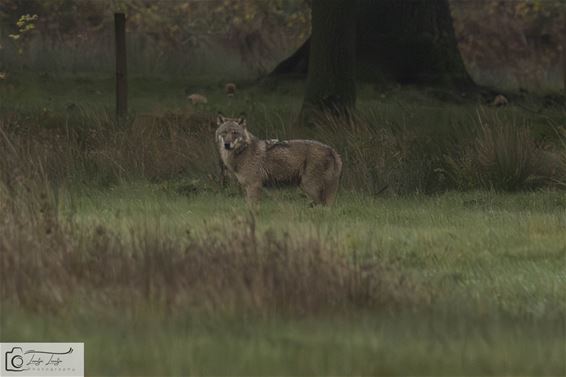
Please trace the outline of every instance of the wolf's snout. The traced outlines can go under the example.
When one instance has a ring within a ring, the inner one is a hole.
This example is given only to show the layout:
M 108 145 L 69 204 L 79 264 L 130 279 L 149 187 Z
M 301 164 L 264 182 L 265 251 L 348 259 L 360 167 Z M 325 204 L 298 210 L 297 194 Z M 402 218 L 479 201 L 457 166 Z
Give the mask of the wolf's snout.
M 224 143 L 224 148 L 228 150 L 231 149 L 231 144 L 229 143 Z

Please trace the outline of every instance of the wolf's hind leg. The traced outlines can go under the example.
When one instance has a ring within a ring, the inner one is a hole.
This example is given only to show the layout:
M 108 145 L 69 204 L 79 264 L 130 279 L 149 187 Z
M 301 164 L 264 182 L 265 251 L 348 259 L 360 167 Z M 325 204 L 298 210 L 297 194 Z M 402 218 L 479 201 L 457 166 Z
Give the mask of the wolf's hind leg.
M 333 205 L 335 201 L 339 183 L 339 179 L 335 179 L 327 182 L 323 190 L 322 191 L 322 203 L 329 206 Z
M 315 205 L 319 204 L 323 204 L 323 192 L 322 187 L 318 181 L 314 179 L 307 177 L 303 177 L 301 181 L 300 188 L 308 195 Z

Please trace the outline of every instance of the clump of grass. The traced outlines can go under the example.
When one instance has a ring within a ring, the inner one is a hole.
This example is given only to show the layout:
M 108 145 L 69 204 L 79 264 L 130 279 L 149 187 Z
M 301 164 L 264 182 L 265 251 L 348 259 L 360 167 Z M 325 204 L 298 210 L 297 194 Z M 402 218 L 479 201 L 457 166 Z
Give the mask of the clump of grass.
M 388 186 L 388 179 L 393 173 L 392 168 L 400 163 L 401 159 L 400 151 L 396 149 L 396 140 L 393 134 L 389 130 L 382 128 L 374 128 L 357 113 L 340 113 L 320 112 L 313 118 L 316 131 L 322 141 L 337 148 L 345 164 L 342 179 L 343 185 L 351 185 L 372 193 L 376 193 Z
M 450 189 L 466 190 L 491 189 L 502 191 L 528 190 L 541 187 L 563 187 L 566 175 L 565 146 L 537 142 L 531 129 L 526 126 L 519 126 L 509 119 L 501 119 L 494 115 L 486 122 L 487 115 L 478 113 L 478 121 L 474 124 L 441 129 L 427 128 L 422 129 L 408 128 L 401 125 L 389 125 L 376 114 L 355 112 L 345 113 L 318 113 L 315 122 L 317 135 L 324 141 L 338 149 L 344 161 L 343 185 L 350 189 L 376 194 L 386 191 L 396 194 L 413 193 L 433 193 Z
M 77 182 L 93 185 L 108 186 L 126 180 L 144 179 L 151 180 L 162 180 L 183 176 L 201 176 L 214 175 L 216 171 L 215 151 L 212 138 L 213 129 L 212 118 L 209 114 L 190 108 L 157 114 L 142 114 L 134 116 L 124 127 L 118 127 L 110 115 L 105 112 L 94 113 L 86 111 L 73 118 L 73 124 L 60 119 L 46 128 L 40 119 L 27 116 L 0 119 L 0 128 L 5 144 L 10 145 L 9 149 L 4 149 L 0 156 L 12 153 L 11 162 L 3 158 L 7 171 L 13 171 L 15 167 L 22 167 L 22 170 L 30 171 L 29 163 L 36 165 L 50 181 L 63 182 Z
M 554 186 L 565 179 L 566 165 L 561 157 L 565 153 L 559 149 L 552 150 L 544 149 L 542 145 L 538 145 L 528 127 L 501 121 L 495 116 L 486 122 L 478 112 L 478 126 L 475 137 L 462 147 L 460 151 L 446 157 L 448 173 L 454 182 L 456 187 L 462 189 L 471 189 L 486 188 L 501 191 L 516 191 L 546 186 Z
M 396 194 L 402 194 L 419 192 L 424 193 L 429 193 L 437 191 L 442 188 L 443 183 L 435 169 L 439 166 L 442 159 L 442 145 L 447 140 L 436 140 L 425 132 L 400 126 L 387 125 L 380 121 L 375 113 L 364 114 L 357 112 L 334 114 L 326 112 L 319 114 L 314 122 L 321 139 L 337 148 L 345 161 L 345 166 L 343 183 L 350 189 L 359 190 L 372 194 L 378 194 L 385 192 Z
M 144 114 L 134 117 L 128 125 L 122 129 L 115 129 L 96 138 L 93 144 L 97 146 L 89 151 L 88 159 L 93 165 L 93 169 L 108 170 L 114 175 L 123 179 L 134 178 L 143 178 L 154 181 L 169 179 L 181 176 L 200 176 L 214 173 L 217 167 L 213 157 L 216 153 L 213 142 L 213 116 L 189 108 L 182 111 L 172 112 L 166 112 L 158 115 L 152 114 Z
M 566 126 L 556 129 L 559 141 L 560 142 L 558 150 L 554 150 L 549 157 L 553 161 L 551 173 L 553 177 L 552 181 L 557 187 L 566 188 Z

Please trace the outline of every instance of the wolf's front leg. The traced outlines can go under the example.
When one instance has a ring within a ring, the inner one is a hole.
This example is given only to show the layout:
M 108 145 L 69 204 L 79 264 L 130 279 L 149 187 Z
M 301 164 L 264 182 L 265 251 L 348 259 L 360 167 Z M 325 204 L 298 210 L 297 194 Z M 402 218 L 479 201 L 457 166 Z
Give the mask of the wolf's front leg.
M 254 183 L 255 184 L 250 184 L 246 186 L 246 198 L 249 205 L 256 206 L 258 205 L 261 199 L 262 190 L 262 186 L 260 182 L 260 184 Z
M 226 186 L 226 175 L 227 177 L 226 169 L 225 165 L 221 158 L 219 158 L 219 166 L 220 174 L 219 181 L 221 188 L 225 188 Z

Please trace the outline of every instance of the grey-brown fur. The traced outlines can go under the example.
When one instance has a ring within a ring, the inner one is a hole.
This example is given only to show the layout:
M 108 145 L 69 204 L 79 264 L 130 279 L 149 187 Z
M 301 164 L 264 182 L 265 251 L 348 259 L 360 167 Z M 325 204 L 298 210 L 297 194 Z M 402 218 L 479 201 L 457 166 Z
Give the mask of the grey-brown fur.
M 216 140 L 220 154 L 221 162 L 229 171 L 235 175 L 239 183 L 244 187 L 248 201 L 255 204 L 260 200 L 262 187 L 269 185 L 289 184 L 298 186 L 312 199 L 315 204 L 330 205 L 334 203 L 341 173 L 342 165 L 341 158 L 335 150 L 324 144 L 310 140 L 290 140 L 286 141 L 272 140 L 261 140 L 252 135 L 247 129 L 245 117 L 227 118 L 219 114 L 217 120 L 218 128 L 216 132 Z

